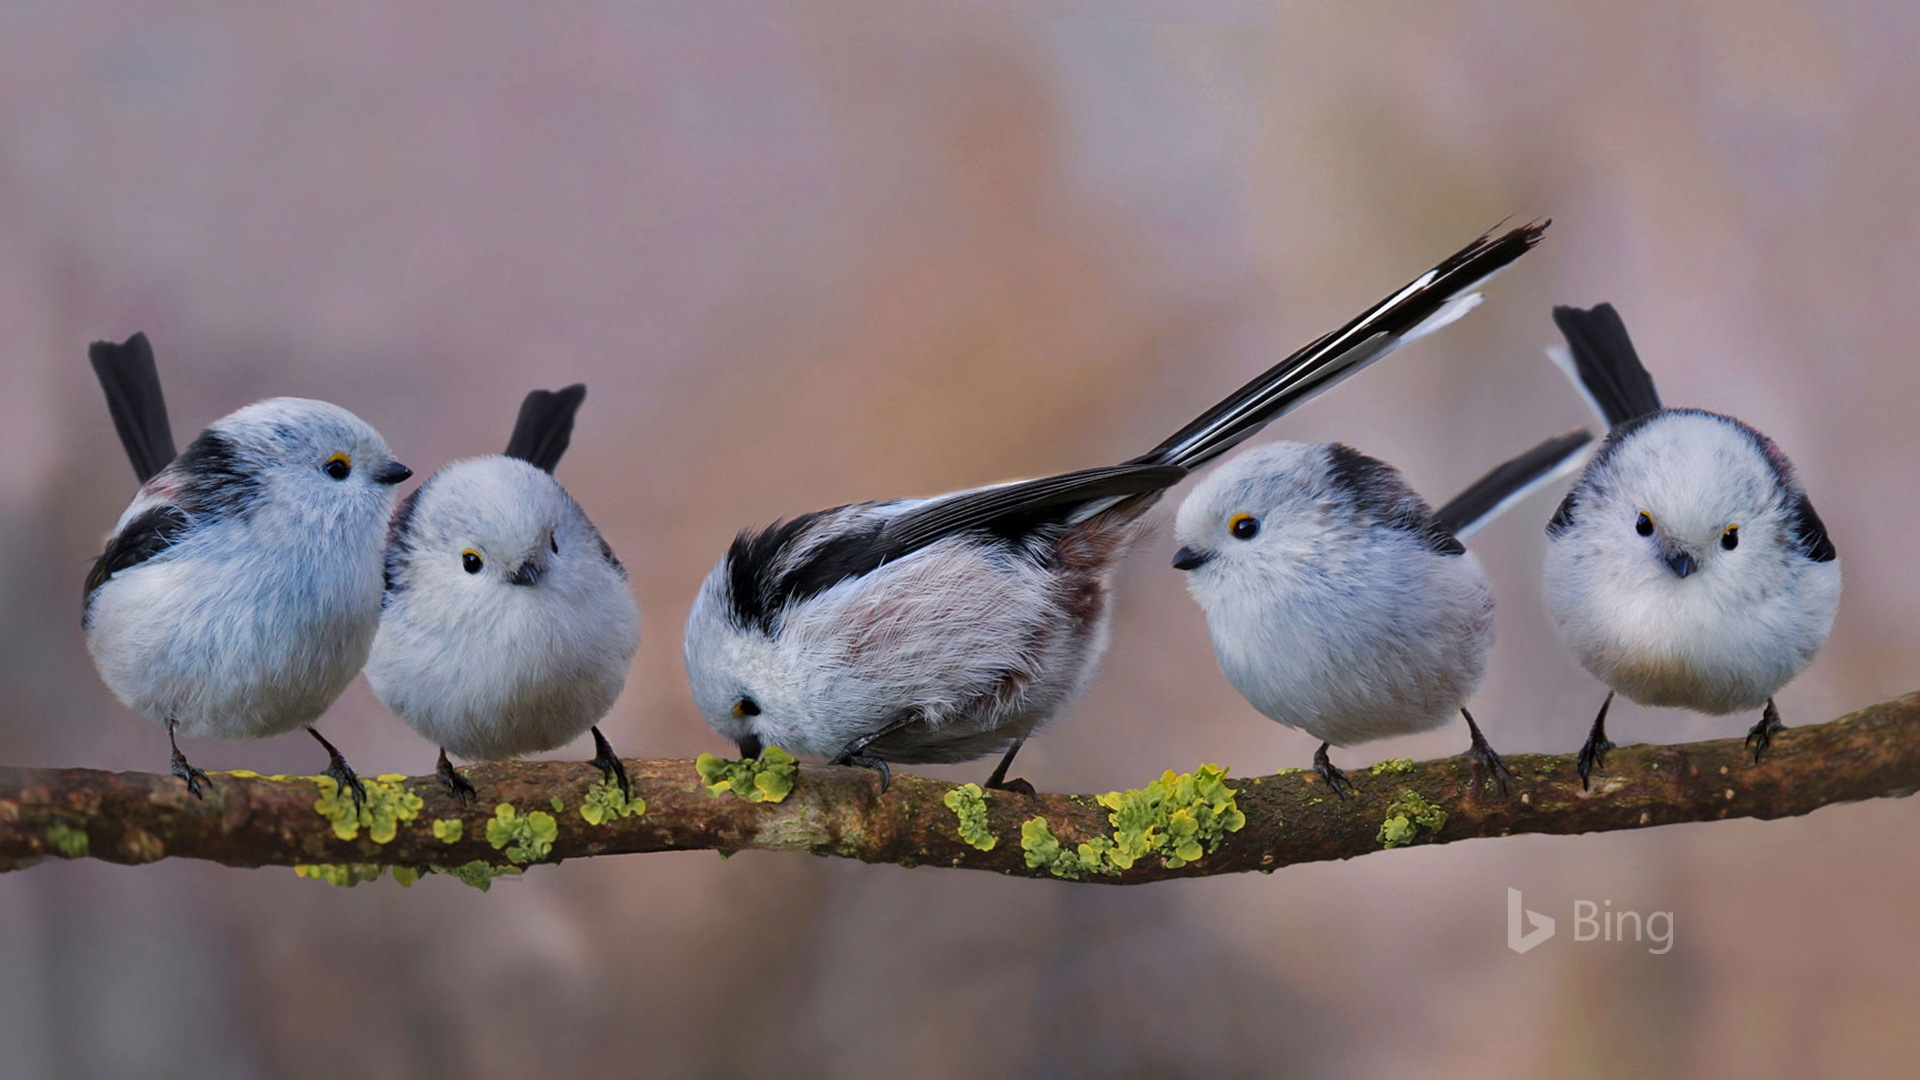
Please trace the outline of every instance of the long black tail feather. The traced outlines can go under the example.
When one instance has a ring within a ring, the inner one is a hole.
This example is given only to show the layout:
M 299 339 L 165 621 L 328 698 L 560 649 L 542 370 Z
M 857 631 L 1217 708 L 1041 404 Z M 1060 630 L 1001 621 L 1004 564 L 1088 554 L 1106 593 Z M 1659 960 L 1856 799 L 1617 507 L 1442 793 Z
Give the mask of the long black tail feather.
M 1594 437 L 1590 430 L 1580 429 L 1549 439 L 1491 470 L 1434 513 L 1434 522 L 1464 541 L 1513 503 L 1572 467 Z
M 1604 302 L 1590 309 L 1556 305 L 1552 316 L 1567 342 L 1573 369 L 1568 372 L 1610 429 L 1663 408 L 1653 380 L 1639 359 L 1622 320 L 1612 305 Z
M 576 414 L 586 394 L 585 384 L 574 384 L 557 391 L 534 390 L 524 399 L 504 455 L 525 460 L 551 474 L 568 449 Z
M 123 343 L 96 341 L 89 346 L 89 360 L 102 389 L 117 433 L 140 482 L 144 484 L 175 458 L 176 452 L 153 352 L 144 333 L 136 333 Z
M 1484 235 L 1340 328 L 1301 349 L 1250 382 L 1140 458 L 1138 462 L 1175 464 L 1192 469 L 1233 448 L 1267 423 L 1405 343 L 1463 313 L 1474 302 L 1466 299 L 1471 291 L 1531 249 L 1551 222 L 1545 219 L 1496 236 Z

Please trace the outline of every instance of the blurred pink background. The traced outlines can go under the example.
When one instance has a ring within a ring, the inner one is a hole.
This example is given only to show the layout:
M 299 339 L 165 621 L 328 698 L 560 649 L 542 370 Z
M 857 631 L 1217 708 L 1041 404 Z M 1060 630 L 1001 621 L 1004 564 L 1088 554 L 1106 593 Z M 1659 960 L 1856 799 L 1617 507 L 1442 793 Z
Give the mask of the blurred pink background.
M 632 569 L 646 637 L 608 735 L 629 756 L 723 751 L 690 705 L 678 652 L 695 585 L 738 528 L 816 507 L 1111 462 L 1143 450 L 1249 376 L 1506 217 L 1554 216 L 1555 228 L 1466 321 L 1336 389 L 1265 436 L 1343 440 L 1398 464 L 1436 502 L 1504 456 L 1587 418 L 1544 356 L 1551 303 L 1617 302 L 1669 401 L 1739 414 L 1795 457 L 1840 548 L 1849 587 L 1827 650 L 1779 699 L 1789 724 L 1813 722 L 1920 687 L 1912 312 L 1920 298 L 1920 8 L 1894 1 L 1356 4 L 1090 2 L 394 4 L 0 4 L 0 309 L 7 387 L 0 400 L 1 761 L 160 770 L 165 739 L 98 685 L 79 634 L 80 578 L 134 486 L 83 357 L 87 341 L 145 330 L 157 345 L 179 437 L 256 397 L 299 393 L 341 402 L 375 424 L 418 472 L 501 446 L 524 391 L 584 379 L 592 389 L 561 475 Z M 1868 1076 L 1909 1071 L 1920 1047 L 1920 872 L 1913 803 L 1881 800 L 1788 820 L 1464 843 L 1246 876 L 1119 890 L 753 853 L 607 858 L 536 870 L 485 895 L 446 879 L 335 890 L 282 871 L 50 862 L 0 879 L 0 1075 L 25 1077 L 1002 1076 Z M 1124 569 L 1107 677 L 1020 761 L 1043 788 L 1100 792 L 1214 760 L 1245 776 L 1308 763 L 1314 742 L 1260 718 L 1221 678 L 1161 528 Z M 1500 647 L 1475 711 L 1501 751 L 1574 751 L 1604 692 L 1553 640 L 1535 584 L 1553 493 L 1537 495 L 1474 541 L 1500 597 Z M 434 753 L 355 684 L 321 725 L 362 771 L 428 771 Z M 1576 899 L 1674 914 L 1674 948 L 1568 940 Z M 1610 728 L 1620 743 L 1734 736 L 1751 722 L 1617 705 Z M 204 767 L 312 771 L 316 748 L 296 738 L 188 747 Z M 1521 957 L 1505 948 L 1506 889 L 1563 921 L 1560 937 Z M 1346 764 L 1460 751 L 1459 727 L 1347 752 Z M 979 780 L 991 762 L 939 773 Z

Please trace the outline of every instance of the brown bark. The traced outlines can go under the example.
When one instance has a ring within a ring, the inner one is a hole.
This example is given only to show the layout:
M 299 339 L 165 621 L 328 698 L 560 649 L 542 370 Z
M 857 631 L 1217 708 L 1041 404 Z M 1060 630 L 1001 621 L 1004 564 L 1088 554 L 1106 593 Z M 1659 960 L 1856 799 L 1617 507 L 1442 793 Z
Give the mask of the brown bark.
M 488 764 L 466 770 L 482 798 L 463 810 L 430 775 L 397 782 L 424 805 L 382 845 L 365 829 L 343 841 L 315 806 L 323 788 L 311 778 L 271 779 L 215 773 L 205 799 L 196 799 L 171 775 L 0 767 L 0 870 L 27 867 L 47 856 L 90 857 L 124 864 L 190 857 L 236 866 L 339 864 L 453 867 L 474 863 L 513 865 L 486 835 L 497 804 L 512 803 L 521 819 L 537 810 L 551 815 L 558 834 L 544 854 L 521 847 L 519 857 L 532 862 L 666 850 L 787 850 L 906 865 L 940 865 L 1043 877 L 1053 871 L 1029 865 L 1021 841 L 1022 824 L 1039 816 L 1065 848 L 1115 832 L 1107 809 L 1087 795 L 986 793 L 987 824 L 998 844 L 985 852 L 961 840 L 956 813 L 942 800 L 955 786 L 896 772 L 885 796 L 870 770 L 805 765 L 784 802 L 760 803 L 709 792 L 687 760 L 633 760 L 626 763 L 646 813 L 592 826 L 578 812 L 599 772 L 586 765 L 550 762 Z M 1920 787 L 1920 692 L 1821 724 L 1783 731 L 1758 766 L 1738 738 L 1679 745 L 1640 745 L 1618 748 L 1583 793 L 1570 756 L 1527 754 L 1506 758 L 1516 780 L 1507 798 L 1475 788 L 1473 766 L 1464 756 L 1403 766 L 1403 771 L 1352 771 L 1355 797 L 1342 802 L 1311 772 L 1228 779 L 1247 821 L 1214 851 L 1181 867 L 1149 854 L 1124 871 L 1082 874 L 1078 880 L 1122 884 L 1254 870 L 1368 854 L 1383 849 L 1383 823 L 1402 842 L 1422 844 L 1523 833 L 1570 834 L 1742 817 L 1777 818 L 1865 798 L 1908 795 Z M 434 821 L 461 820 L 463 836 L 450 844 L 435 833 Z M 1444 825 L 1436 822 L 1422 807 L 1444 810 Z

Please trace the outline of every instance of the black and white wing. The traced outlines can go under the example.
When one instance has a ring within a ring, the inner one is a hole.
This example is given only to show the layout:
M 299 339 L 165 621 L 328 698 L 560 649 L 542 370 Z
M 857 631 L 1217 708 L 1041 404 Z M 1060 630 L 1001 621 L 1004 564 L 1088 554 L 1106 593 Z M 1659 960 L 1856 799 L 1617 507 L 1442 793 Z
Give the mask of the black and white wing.
M 184 541 L 204 523 L 224 517 L 242 518 L 259 494 L 259 476 L 242 462 L 236 446 L 223 434 L 212 430 L 202 432 L 191 444 L 144 485 L 86 577 L 84 596 L 88 606 L 95 591 L 118 573 L 145 563 Z
M 814 512 L 737 536 L 726 557 L 734 618 L 742 625 L 768 629 L 781 610 L 952 536 L 972 535 L 1020 548 L 1028 538 L 1062 527 L 1101 505 L 1129 497 L 1159 492 L 1182 479 L 1187 471 L 1176 466 L 1127 464 L 978 488 L 906 503 L 861 503 Z

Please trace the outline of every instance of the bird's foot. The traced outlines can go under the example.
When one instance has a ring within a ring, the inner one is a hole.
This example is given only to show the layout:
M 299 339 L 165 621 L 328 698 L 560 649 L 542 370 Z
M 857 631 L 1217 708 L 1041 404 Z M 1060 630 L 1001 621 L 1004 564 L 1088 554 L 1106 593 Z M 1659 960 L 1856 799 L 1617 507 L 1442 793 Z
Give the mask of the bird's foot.
M 171 762 L 171 773 L 185 781 L 188 790 L 195 798 L 203 798 L 201 782 L 210 784 L 210 780 L 205 772 L 189 763 L 185 756 L 176 748 L 172 751 Z
M 1470 729 L 1470 747 L 1467 754 L 1476 763 L 1482 782 L 1490 779 L 1503 797 L 1508 794 L 1513 775 L 1502 759 L 1492 748 L 1478 727 L 1470 713 L 1462 709 Z
M 1591 734 L 1578 753 L 1576 763 L 1577 771 L 1581 779 L 1583 791 L 1590 788 L 1589 776 L 1594 768 L 1604 766 L 1607 753 L 1615 748 L 1615 744 L 1602 733 L 1597 731 Z
M 1342 801 L 1347 798 L 1353 790 L 1353 786 L 1343 771 L 1331 763 L 1327 753 L 1329 744 L 1323 743 L 1314 756 L 1314 769 Z
M 998 782 L 990 781 L 985 785 L 986 789 L 1003 791 L 1028 797 L 1033 797 L 1037 795 L 1037 791 L 1031 783 L 1022 778 L 1015 778 Z
M 849 749 L 834 759 L 831 764 L 869 768 L 877 770 L 880 776 L 880 793 L 884 796 L 890 785 L 890 770 L 888 764 L 884 759 L 858 751 Z
M 626 769 L 596 725 L 591 729 L 594 739 L 596 753 L 589 763 L 600 768 L 607 783 L 617 783 L 624 797 L 630 800 L 632 796 L 632 785 Z
M 1604 722 L 1615 694 L 1611 690 L 1603 703 L 1590 729 L 1589 736 L 1577 755 L 1576 768 L 1581 780 L 1583 791 L 1590 790 L 1589 774 L 1596 766 L 1604 766 L 1607 753 L 1615 748 L 1615 744 L 1605 736 Z
M 334 779 L 341 790 L 350 790 L 356 810 L 364 808 L 367 797 L 364 785 L 353 769 L 348 764 L 339 750 L 310 726 L 307 731 L 328 751 L 329 764 L 322 774 Z
M 1753 747 L 1753 763 L 1757 765 L 1765 751 L 1769 748 L 1773 734 L 1787 729 L 1781 720 L 1773 700 L 1769 699 L 1760 720 L 1747 732 L 1746 745 Z
M 455 769 L 443 748 L 436 765 L 436 776 L 451 796 L 464 806 L 477 799 L 477 790 L 471 782 Z

